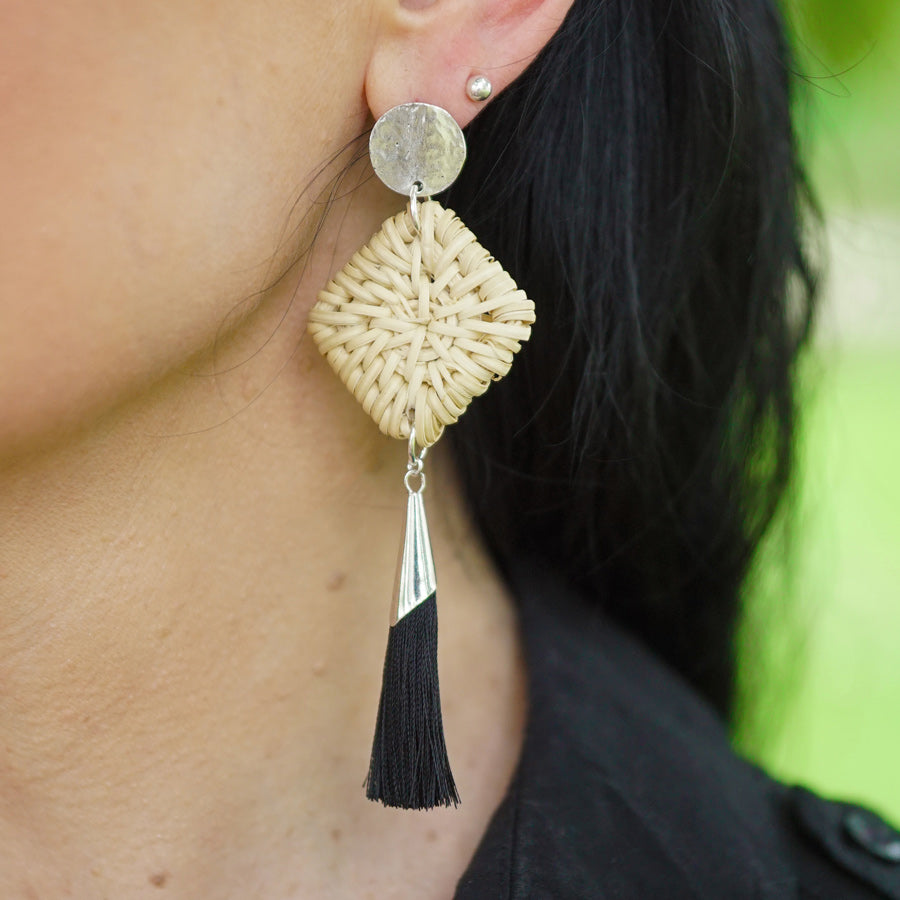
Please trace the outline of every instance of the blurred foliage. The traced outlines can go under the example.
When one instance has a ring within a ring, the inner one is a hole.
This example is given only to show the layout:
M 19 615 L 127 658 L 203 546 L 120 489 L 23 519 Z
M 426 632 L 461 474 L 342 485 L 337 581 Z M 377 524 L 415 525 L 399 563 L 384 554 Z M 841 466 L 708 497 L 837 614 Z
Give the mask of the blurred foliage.
M 895 773 L 900 740 L 900 671 L 897 666 L 896 636 L 900 633 L 900 556 L 897 551 L 900 534 L 900 484 L 896 464 L 900 447 L 900 358 L 892 346 L 820 347 L 804 368 L 803 396 L 806 415 L 799 450 L 802 478 L 792 517 L 772 538 L 755 573 L 754 595 L 741 634 L 742 685 L 748 704 L 736 735 L 737 746 L 786 782 L 807 784 L 826 795 L 858 799 L 900 823 L 900 782 Z M 781 541 L 794 542 L 786 570 Z
M 896 0 L 782 0 L 791 32 L 798 75 L 795 114 L 804 160 L 823 210 L 829 249 L 823 313 L 815 351 L 801 366 L 802 433 L 798 448 L 799 476 L 789 518 L 774 531 L 757 559 L 740 640 L 740 679 L 745 706 L 737 731 L 737 746 L 786 781 L 806 783 L 825 794 L 862 800 L 900 822 L 900 782 L 895 771 L 900 752 L 900 680 L 896 644 L 900 628 L 900 223 L 900 2 Z
M 896 0 L 787 0 L 786 5 L 792 26 L 829 65 L 840 68 L 853 65 L 870 52 L 889 25 L 896 6 Z
M 900 12 L 900 3 L 892 0 L 782 0 L 791 33 L 798 79 L 795 105 L 798 130 L 815 189 L 827 207 L 900 209 Z

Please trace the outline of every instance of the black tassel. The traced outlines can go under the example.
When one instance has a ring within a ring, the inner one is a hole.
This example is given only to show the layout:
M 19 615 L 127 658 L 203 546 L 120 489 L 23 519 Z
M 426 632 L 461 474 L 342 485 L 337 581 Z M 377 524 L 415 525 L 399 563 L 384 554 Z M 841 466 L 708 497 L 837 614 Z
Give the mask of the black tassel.
M 367 797 L 388 806 L 409 809 L 424 809 L 460 803 L 447 755 L 442 720 L 437 662 L 437 617 L 436 594 L 432 593 L 390 628 L 384 667 L 382 689 L 366 789 Z

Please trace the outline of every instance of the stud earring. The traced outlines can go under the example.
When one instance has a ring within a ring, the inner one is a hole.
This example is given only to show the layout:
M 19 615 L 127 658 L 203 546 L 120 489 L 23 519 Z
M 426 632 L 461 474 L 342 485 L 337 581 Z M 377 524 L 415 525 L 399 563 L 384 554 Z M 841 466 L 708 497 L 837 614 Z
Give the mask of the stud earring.
M 424 462 L 428 450 L 463 413 L 471 400 L 508 372 L 515 354 L 529 337 L 535 306 L 452 211 L 429 198 L 454 183 L 467 157 L 462 131 L 447 110 L 425 103 L 408 103 L 390 109 L 375 123 L 368 143 L 374 173 L 391 189 L 409 198 L 407 208 L 388 220 L 321 292 L 309 316 L 309 332 L 322 354 L 383 433 L 407 442 L 408 456 L 404 482 L 408 495 L 405 533 L 392 606 L 382 688 L 366 788 L 367 796 L 388 806 L 417 809 L 454 805 L 460 802 L 447 755 L 442 722 L 437 664 L 436 578 L 423 500 L 426 481 Z
M 467 84 L 466 92 L 470 99 L 477 102 L 483 102 L 490 98 L 492 91 L 492 85 L 488 78 L 482 75 L 477 75 L 470 78 Z

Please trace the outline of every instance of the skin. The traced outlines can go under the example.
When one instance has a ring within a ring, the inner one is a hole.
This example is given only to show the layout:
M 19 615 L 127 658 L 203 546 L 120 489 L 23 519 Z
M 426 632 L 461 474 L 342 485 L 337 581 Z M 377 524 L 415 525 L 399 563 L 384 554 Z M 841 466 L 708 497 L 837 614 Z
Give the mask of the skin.
M 402 201 L 371 178 L 365 160 L 346 171 L 327 217 L 323 197 L 349 162 L 372 119 L 397 103 L 419 98 L 445 106 L 463 125 L 478 111 L 463 89 L 472 72 L 486 72 L 499 92 L 522 70 L 563 19 L 569 0 L 385 0 L 153 3 L 130 0 L 8 0 L 0 13 L 0 468 L 0 896 L 10 898 L 207 898 L 449 897 L 515 768 L 525 716 L 524 674 L 511 600 L 474 534 L 440 446 L 429 458 L 429 508 L 441 596 L 441 677 L 448 745 L 464 804 L 459 810 L 407 814 L 368 803 L 363 793 L 402 515 L 405 448 L 381 436 L 323 362 L 305 334 L 306 316 L 320 286 Z

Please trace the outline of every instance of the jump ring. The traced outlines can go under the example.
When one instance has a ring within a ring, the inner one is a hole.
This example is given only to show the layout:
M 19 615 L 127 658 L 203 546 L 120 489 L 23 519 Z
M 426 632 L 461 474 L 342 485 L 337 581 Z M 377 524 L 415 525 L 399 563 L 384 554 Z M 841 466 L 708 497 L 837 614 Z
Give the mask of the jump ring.
M 417 467 L 420 471 L 428 451 L 427 446 L 418 451 L 416 444 L 416 436 L 414 422 L 414 410 L 410 410 L 407 415 L 409 422 L 408 459 L 410 467 Z
M 409 194 L 410 212 L 411 218 L 417 232 L 420 231 L 419 207 L 419 193 L 423 188 L 422 183 L 417 181 L 411 186 Z
M 423 470 L 409 469 L 404 477 L 404 484 L 410 494 L 421 493 L 425 490 L 426 484 L 426 476 Z M 413 488 L 411 484 L 411 479 L 415 477 L 419 479 L 418 487 Z

